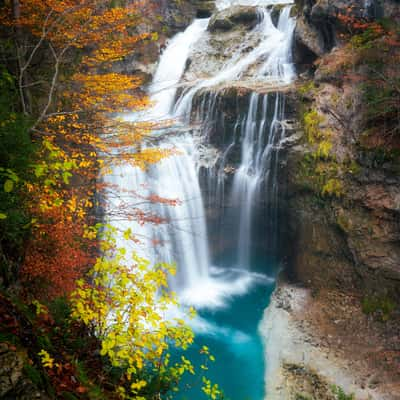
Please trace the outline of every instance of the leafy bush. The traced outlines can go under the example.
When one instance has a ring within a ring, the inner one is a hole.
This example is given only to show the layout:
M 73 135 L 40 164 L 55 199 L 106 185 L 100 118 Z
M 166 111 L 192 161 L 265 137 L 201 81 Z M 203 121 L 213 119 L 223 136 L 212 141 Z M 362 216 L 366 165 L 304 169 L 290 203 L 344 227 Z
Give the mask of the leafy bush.
M 319 114 L 317 110 L 313 109 L 304 113 L 303 118 L 303 124 L 306 136 L 310 144 L 313 144 L 321 138 L 322 134 L 319 127 L 323 120 Z
M 23 245 L 28 233 L 31 219 L 23 202 L 23 182 L 31 176 L 31 166 L 35 153 L 35 147 L 32 142 L 29 133 L 29 120 L 20 113 L 16 112 L 16 92 L 12 76 L 4 68 L 0 73 L 0 213 L 1 273 L 6 284 L 15 279 L 16 269 L 11 271 L 11 265 L 18 264 L 23 253 Z
M 110 363 L 111 368 L 119 370 L 121 379 L 117 389 L 121 399 L 155 398 L 176 389 L 183 375 L 187 373 L 194 375 L 195 371 L 191 362 L 182 355 L 177 359 L 171 355 L 174 351 L 184 352 L 193 343 L 194 333 L 182 318 L 165 317 L 171 309 L 177 306 L 174 294 L 168 291 L 168 275 L 174 273 L 174 267 L 163 263 L 151 266 L 150 262 L 133 254 L 128 257 L 126 249 L 116 249 L 112 230 L 110 226 L 101 244 L 103 253 L 89 273 L 87 280 L 79 280 L 77 289 L 72 295 L 72 317 L 84 323 L 101 343 L 100 355 Z M 203 392 L 213 400 L 217 399 L 221 393 L 218 386 L 203 376 Z M 206 360 L 214 361 L 207 348 L 203 348 L 201 353 Z M 190 316 L 195 310 L 188 310 Z

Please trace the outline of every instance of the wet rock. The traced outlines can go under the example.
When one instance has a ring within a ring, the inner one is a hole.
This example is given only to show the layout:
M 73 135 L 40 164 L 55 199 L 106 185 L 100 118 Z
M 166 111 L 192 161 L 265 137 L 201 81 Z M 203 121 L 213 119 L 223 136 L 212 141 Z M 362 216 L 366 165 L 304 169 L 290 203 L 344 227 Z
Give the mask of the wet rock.
M 225 31 L 230 30 L 236 27 L 236 25 L 241 25 L 247 29 L 251 29 L 255 27 L 260 18 L 259 14 L 257 11 L 257 7 L 237 6 L 234 6 L 216 13 L 211 19 L 208 26 L 208 31 L 213 32 L 219 30 Z
M 216 10 L 215 1 L 201 0 L 197 0 L 193 2 L 193 3 L 196 9 L 196 17 L 199 18 L 209 18 Z
M 301 18 L 297 20 L 294 37 L 295 43 L 295 50 L 297 46 L 301 46 L 307 49 L 315 56 L 322 56 L 325 52 L 325 45 L 321 33 L 313 26 L 308 24 L 304 18 Z
M 174 0 L 165 1 L 161 11 L 163 28 L 164 26 L 167 30 L 167 36 L 171 36 L 173 34 L 181 31 L 185 29 L 196 15 L 196 6 L 195 2 L 187 1 Z

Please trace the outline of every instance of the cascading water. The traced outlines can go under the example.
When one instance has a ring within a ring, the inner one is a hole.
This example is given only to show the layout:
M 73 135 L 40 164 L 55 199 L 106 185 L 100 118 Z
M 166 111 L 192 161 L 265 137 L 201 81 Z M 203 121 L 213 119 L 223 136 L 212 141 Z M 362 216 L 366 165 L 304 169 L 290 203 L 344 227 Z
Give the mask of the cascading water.
M 251 261 L 251 245 L 252 239 L 253 211 L 261 206 L 256 202 L 260 201 L 261 189 L 268 196 L 269 204 L 268 209 L 276 210 L 277 180 L 277 167 L 279 147 L 281 142 L 285 135 L 285 131 L 281 122 L 283 118 L 281 103 L 282 99 L 279 93 L 270 100 L 268 94 L 261 96 L 256 93 L 251 94 L 249 110 L 242 127 L 241 140 L 241 152 L 242 158 L 241 163 L 234 176 L 231 198 L 231 206 L 234 211 L 232 216 L 238 215 L 238 224 L 239 229 L 237 241 L 238 255 L 237 263 L 240 267 L 249 269 Z M 276 215 L 268 215 L 270 224 L 275 225 Z M 276 235 L 272 235 L 267 239 L 271 241 L 276 240 Z M 268 114 L 268 107 L 272 107 L 272 114 Z
M 259 36 L 258 44 L 246 54 L 234 53 L 215 76 L 199 80 L 188 86 L 188 82 L 181 82 L 187 60 L 197 40 L 206 32 L 208 19 L 197 19 L 183 32 L 176 35 L 168 44 L 162 55 L 149 92 L 153 107 L 149 110 L 124 117 L 132 121 L 149 120 L 170 120 L 176 122 L 164 136 L 165 131 L 152 133 L 159 141 L 157 147 L 174 151 L 173 155 L 144 171 L 129 165 L 116 165 L 105 179 L 113 190 L 109 193 L 105 208 L 106 217 L 119 231 L 117 239 L 119 246 L 126 247 L 125 232 L 132 232 L 141 240 L 130 249 L 153 262 L 177 262 L 177 275 L 171 279 L 170 285 L 184 303 L 200 307 L 200 315 L 193 323 L 205 345 L 212 344 L 218 357 L 229 364 L 226 392 L 231 399 L 253 398 L 260 400 L 264 393 L 261 343 L 256 333 L 259 316 L 272 289 L 271 279 L 251 261 L 254 212 L 262 192 L 268 191 L 270 204 L 276 201 L 279 146 L 285 134 L 282 123 L 284 104 L 283 95 L 276 93 L 263 94 L 253 93 L 250 98 L 247 111 L 238 115 L 233 134 L 215 166 L 208 171 L 221 204 L 228 198 L 232 209 L 221 218 L 231 219 L 236 226 L 235 232 L 227 233 L 235 238 L 235 263 L 221 262 L 212 267 L 209 247 L 204 204 L 198 178 L 201 162 L 199 139 L 194 137 L 188 125 L 194 112 L 200 120 L 200 140 L 207 142 L 207 122 L 220 118 L 217 86 L 239 79 L 251 70 L 254 80 L 268 87 L 284 86 L 290 83 L 294 76 L 290 53 L 294 21 L 290 16 L 290 7 L 283 7 L 277 26 L 273 23 L 268 5 L 286 2 L 265 0 L 257 2 L 260 19 L 253 32 Z M 117 218 L 115 210 L 135 209 L 144 215 L 153 215 L 168 222 L 162 225 L 141 225 L 132 219 Z M 240 148 L 240 162 L 233 174 L 232 187 L 225 186 L 226 178 L 225 164 L 234 148 Z M 255 5 L 253 0 L 216 1 L 219 9 L 238 4 Z M 214 91 L 196 110 L 195 101 L 203 90 L 210 93 Z M 147 198 L 179 200 L 175 206 L 161 202 L 148 203 Z M 180 97 L 175 101 L 178 85 L 183 87 Z M 225 377 L 216 373 L 218 381 L 224 386 Z M 173 135 L 178 130 L 183 133 Z
M 110 223 L 116 227 L 120 233 L 117 238 L 122 248 L 125 243 L 123 233 L 128 230 L 136 234 L 140 232 L 140 244 L 136 244 L 133 251 L 155 263 L 161 261 L 171 263 L 177 262 L 191 268 L 179 268 L 176 276 L 170 283 L 173 290 L 177 290 L 192 286 L 208 278 L 209 260 L 204 210 L 194 162 L 195 145 L 192 139 L 187 133 L 181 137 L 162 141 L 157 147 L 167 150 L 173 150 L 177 156 L 167 158 L 144 171 L 129 165 L 118 165 L 113 167 L 113 173 L 106 176 L 106 181 L 112 189 L 125 193 L 123 196 L 109 197 L 106 212 L 110 217 Z M 191 46 L 207 26 L 207 20 L 195 20 L 184 32 L 176 35 L 162 54 L 154 80 L 150 88 L 151 100 L 154 106 L 144 114 L 134 114 L 124 117 L 129 120 L 144 119 L 154 121 L 171 118 L 170 111 L 185 64 Z M 146 224 L 142 226 L 133 220 L 115 220 L 112 214 L 121 209 L 137 208 L 137 204 L 153 197 L 180 201 L 181 205 L 172 206 L 161 202 L 156 202 L 139 206 L 140 212 L 144 215 L 156 215 L 162 220 L 166 220 L 168 224 L 154 226 Z
M 294 71 L 291 62 L 291 47 L 292 37 L 295 25 L 293 18 L 290 18 L 290 7 L 285 7 L 281 13 L 277 28 L 273 23 L 271 17 L 271 12 L 263 8 L 259 9 L 260 15 L 260 22 L 255 29 L 260 32 L 260 44 L 246 55 L 242 57 L 238 54 L 234 54 L 224 69 L 215 76 L 201 81 L 192 87 L 184 91 L 176 103 L 174 109 L 174 115 L 181 118 L 187 122 L 190 122 L 191 110 L 194 96 L 201 90 L 205 88 L 215 87 L 223 83 L 231 81 L 238 80 L 245 71 L 255 64 L 259 64 L 254 77 L 262 80 L 267 84 L 281 85 L 290 83 L 294 76 Z

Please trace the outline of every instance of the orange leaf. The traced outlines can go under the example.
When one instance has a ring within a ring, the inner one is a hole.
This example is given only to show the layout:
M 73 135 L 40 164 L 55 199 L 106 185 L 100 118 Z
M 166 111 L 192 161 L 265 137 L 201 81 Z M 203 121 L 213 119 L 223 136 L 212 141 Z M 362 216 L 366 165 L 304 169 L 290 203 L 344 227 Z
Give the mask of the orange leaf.
M 87 388 L 86 388 L 83 386 L 79 386 L 76 390 L 77 393 L 83 393 L 87 392 Z

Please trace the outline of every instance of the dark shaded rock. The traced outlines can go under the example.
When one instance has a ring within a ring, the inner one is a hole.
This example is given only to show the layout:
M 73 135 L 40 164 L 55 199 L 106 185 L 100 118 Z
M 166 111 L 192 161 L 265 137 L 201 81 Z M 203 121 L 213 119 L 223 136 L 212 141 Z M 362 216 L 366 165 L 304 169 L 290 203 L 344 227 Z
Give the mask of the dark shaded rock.
M 35 386 L 28 378 L 24 376 L 24 364 L 27 362 L 26 357 L 23 353 L 18 352 L 16 348 L 6 343 L 0 343 L 0 399 L 7 400 L 31 400 L 35 399 L 40 400 L 49 400 L 48 396 L 39 391 Z
M 211 19 L 208 26 L 208 31 L 213 32 L 219 30 L 226 31 L 235 28 L 238 24 L 243 26 L 247 29 L 252 29 L 256 25 L 260 18 L 256 7 L 238 6 L 234 6 L 216 13 Z
M 293 49 L 293 59 L 299 70 L 301 72 L 311 68 L 313 63 L 317 57 L 325 53 L 325 46 L 323 38 L 320 32 L 313 26 L 307 23 L 304 17 L 300 17 L 297 22 L 294 34 Z
M 195 7 L 196 11 L 196 17 L 199 18 L 209 18 L 216 10 L 215 1 L 211 0 L 196 0 L 192 2 Z
M 351 1 L 339 0 L 335 1 L 329 0 L 299 0 L 296 2 L 298 11 L 298 18 L 294 40 L 294 54 L 295 62 L 301 66 L 300 70 L 304 70 L 304 65 L 308 65 L 313 62 L 316 58 L 332 50 L 332 48 L 338 44 L 340 35 L 342 33 L 348 34 L 348 28 L 339 17 L 341 15 L 347 15 L 362 20 L 373 20 L 385 17 L 392 18 L 398 21 L 400 18 L 400 5 L 398 1 L 388 0 L 384 1 L 372 0 L 369 2 L 362 0 L 349 0 Z

